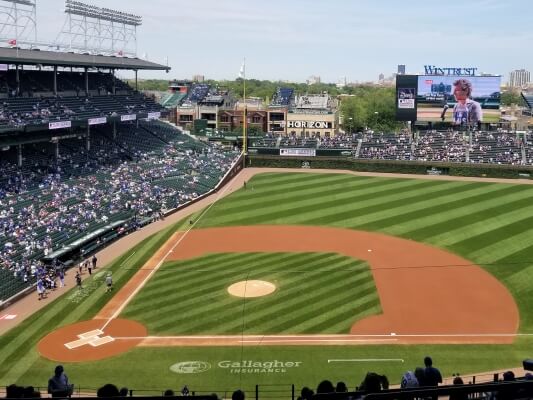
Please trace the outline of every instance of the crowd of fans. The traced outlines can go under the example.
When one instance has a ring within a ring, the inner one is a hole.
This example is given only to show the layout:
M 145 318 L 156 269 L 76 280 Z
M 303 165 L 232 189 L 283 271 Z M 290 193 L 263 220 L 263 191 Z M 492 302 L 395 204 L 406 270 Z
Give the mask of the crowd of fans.
M 250 147 L 290 148 L 299 147 L 307 148 L 349 150 L 358 158 L 367 159 L 392 160 L 404 161 L 413 160 L 420 161 L 486 163 L 504 165 L 524 165 L 523 150 L 526 155 L 525 165 L 533 165 L 533 140 L 529 134 L 525 136 L 529 139 L 518 138 L 516 134 L 501 131 L 493 132 L 474 132 L 470 134 L 452 130 L 444 131 L 431 130 L 413 134 L 403 131 L 399 133 L 369 132 L 349 134 L 343 133 L 331 136 L 321 136 L 314 131 L 307 137 L 298 136 L 294 133 L 288 134 L 280 134 L 268 133 L 261 139 L 254 138 Z
M 340 381 L 335 384 L 328 380 L 321 381 L 314 390 L 306 386 L 301 389 L 298 400 L 308 400 L 329 398 L 338 399 L 364 399 L 366 395 L 379 393 L 391 389 L 387 376 L 372 372 L 368 372 L 360 384 L 351 390 L 345 382 Z M 439 369 L 433 366 L 433 358 L 426 356 L 424 360 L 424 367 L 418 367 L 412 371 L 406 371 L 401 378 L 399 387 L 400 391 L 407 391 L 419 389 L 434 389 L 443 384 L 443 378 Z M 501 380 L 492 381 L 505 383 L 494 391 L 475 393 L 479 399 L 506 400 L 521 398 L 531 398 L 532 392 L 530 385 L 520 389 L 504 384 L 515 382 L 525 382 L 533 380 L 533 375 L 527 372 L 523 378 L 516 378 L 512 371 L 505 371 Z M 48 380 L 47 392 L 54 398 L 63 398 L 72 396 L 74 391 L 74 385 L 67 376 L 62 365 L 55 366 L 54 375 Z M 99 388 L 96 394 L 98 398 L 111 398 L 132 396 L 133 392 L 126 387 L 119 388 L 115 384 L 109 383 Z M 42 393 L 30 386 L 26 387 L 11 385 L 6 388 L 6 398 L 40 398 Z M 194 390 L 185 385 L 178 391 L 168 389 L 162 392 L 160 397 L 189 396 L 197 396 Z M 463 386 L 467 383 L 470 391 L 474 392 L 476 388 L 472 386 L 473 382 L 465 382 L 459 374 L 453 374 L 453 386 Z M 453 400 L 466 400 L 470 398 L 466 391 L 453 391 L 449 398 Z M 240 389 L 234 391 L 231 397 L 232 400 L 246 400 L 246 393 Z M 204 397 L 215 399 L 219 398 L 215 392 Z M 420 398 L 437 399 L 436 394 Z M 401 396 L 401 398 L 416 398 L 420 396 L 412 395 L 411 397 Z M 391 398 L 398 398 L 397 394 Z M 346 397 L 342 397 L 345 392 Z
M 226 152 L 216 145 L 200 143 L 159 122 L 145 125 L 150 129 L 163 135 L 175 134 L 171 142 L 166 142 L 152 137 L 154 150 L 158 145 L 158 151 L 136 151 L 134 161 L 124 158 L 113 164 L 99 163 L 97 159 L 90 159 L 82 166 L 67 168 L 78 153 L 77 149 L 64 155 L 56 162 L 43 169 L 36 170 L 30 159 L 25 163 L 29 168 L 21 168 L 3 159 L 0 180 L 0 264 L 2 268 L 11 270 L 15 279 L 32 284 L 42 277 L 40 259 L 97 229 L 117 221 L 121 223 L 117 230 L 132 229 L 213 189 L 229 169 L 237 156 L 236 152 Z M 123 139 L 122 146 L 134 146 L 126 140 L 134 141 L 136 137 L 125 124 L 123 135 L 117 135 L 118 139 Z M 143 140 L 151 135 L 145 134 Z M 95 155 L 102 149 L 97 149 Z

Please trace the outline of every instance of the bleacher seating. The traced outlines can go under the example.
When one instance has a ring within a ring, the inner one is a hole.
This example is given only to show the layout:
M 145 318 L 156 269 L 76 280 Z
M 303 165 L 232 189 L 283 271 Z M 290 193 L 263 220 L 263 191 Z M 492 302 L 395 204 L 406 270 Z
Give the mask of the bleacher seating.
M 71 121 L 135 113 L 161 112 L 161 106 L 151 99 L 139 93 L 127 95 L 83 97 L 22 98 L 5 98 L 0 107 L 0 127 L 8 127 L 45 124 L 57 121 Z
M 273 96 L 271 103 L 271 106 L 289 106 L 291 103 L 294 93 L 294 89 L 292 88 L 282 87 L 278 87 L 276 91 Z
M 0 288 L 13 288 L 0 291 L 0 302 L 22 288 L 35 283 L 35 274 L 30 271 L 44 257 L 61 249 L 95 231 L 115 223 L 130 228 L 158 216 L 160 212 L 173 209 L 213 189 L 228 170 L 238 153 L 223 151 L 213 144 L 201 143 L 164 123 L 153 121 L 119 125 L 115 136 L 110 127 L 98 126 L 93 129 L 90 150 L 86 150 L 85 142 L 73 137 L 58 141 L 60 157 L 56 157 L 56 145 L 49 142 L 23 146 L 24 160 L 21 168 L 15 167 L 15 149 L 0 153 L 2 169 L 0 180 L 0 270 L 9 272 L 0 274 Z

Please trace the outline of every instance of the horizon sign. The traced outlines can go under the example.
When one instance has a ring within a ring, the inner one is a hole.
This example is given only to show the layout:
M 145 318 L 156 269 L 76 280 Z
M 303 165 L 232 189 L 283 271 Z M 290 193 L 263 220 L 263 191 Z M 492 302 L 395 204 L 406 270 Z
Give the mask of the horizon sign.
M 425 65 L 425 75 L 440 75 L 463 76 L 475 76 L 478 68 L 472 67 L 438 67 L 430 65 Z

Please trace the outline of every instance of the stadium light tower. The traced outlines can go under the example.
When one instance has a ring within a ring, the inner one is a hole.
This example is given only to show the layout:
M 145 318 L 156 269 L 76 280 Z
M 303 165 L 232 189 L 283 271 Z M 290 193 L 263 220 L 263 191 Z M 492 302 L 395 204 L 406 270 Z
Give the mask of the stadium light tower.
M 78 1 L 72 0 L 65 0 L 65 6 L 66 20 L 55 42 L 56 48 L 86 52 L 114 55 L 128 55 L 137 56 L 137 27 L 142 25 L 142 17 L 134 14 L 99 7 Z
M 24 44 L 33 44 L 37 42 L 36 0 L 0 0 L 0 40 L 4 45 L 17 46 Z

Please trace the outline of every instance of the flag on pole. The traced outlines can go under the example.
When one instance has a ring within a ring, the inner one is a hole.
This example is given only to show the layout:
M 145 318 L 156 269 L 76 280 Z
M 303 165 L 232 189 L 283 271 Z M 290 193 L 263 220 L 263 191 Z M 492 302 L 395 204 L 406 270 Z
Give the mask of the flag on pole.
M 241 66 L 238 77 L 242 79 L 246 78 L 245 77 L 245 60 L 244 60 Z
M 17 40 L 15 39 L 10 39 L 8 42 L 9 45 L 16 46 L 17 44 Z

